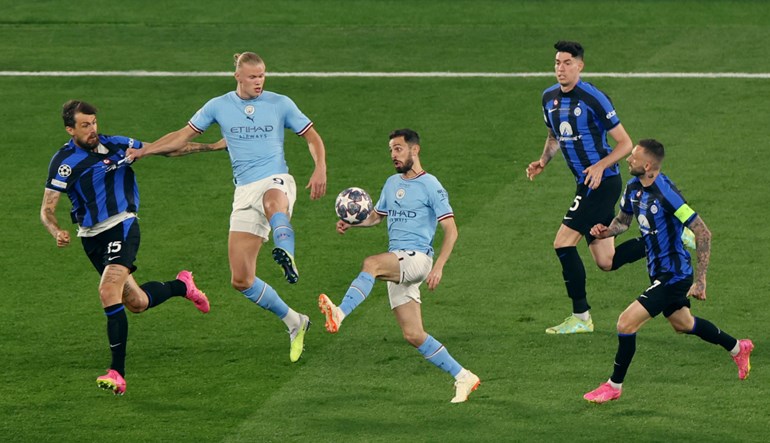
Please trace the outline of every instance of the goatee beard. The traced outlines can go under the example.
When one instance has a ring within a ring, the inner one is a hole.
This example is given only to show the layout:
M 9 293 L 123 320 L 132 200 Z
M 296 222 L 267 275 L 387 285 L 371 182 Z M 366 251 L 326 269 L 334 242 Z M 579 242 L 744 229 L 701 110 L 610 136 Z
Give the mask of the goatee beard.
M 410 159 L 403 163 L 401 167 L 396 167 L 396 171 L 399 173 L 406 173 L 412 169 L 414 162 Z

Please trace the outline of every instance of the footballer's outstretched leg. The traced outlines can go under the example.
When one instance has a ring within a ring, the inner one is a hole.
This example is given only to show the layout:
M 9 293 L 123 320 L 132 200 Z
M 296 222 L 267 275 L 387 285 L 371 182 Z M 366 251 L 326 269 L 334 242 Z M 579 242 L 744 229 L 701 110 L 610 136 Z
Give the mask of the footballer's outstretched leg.
M 345 316 L 339 308 L 324 294 L 319 295 L 318 303 L 320 311 L 326 316 L 325 327 L 328 332 L 334 333 L 338 332 L 341 323 Z

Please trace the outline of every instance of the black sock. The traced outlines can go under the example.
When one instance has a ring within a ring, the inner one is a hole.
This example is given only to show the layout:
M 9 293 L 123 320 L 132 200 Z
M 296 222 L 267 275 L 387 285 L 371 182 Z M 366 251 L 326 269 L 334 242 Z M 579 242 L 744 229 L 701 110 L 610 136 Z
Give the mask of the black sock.
M 167 282 L 161 282 L 153 281 L 144 283 L 140 286 L 148 296 L 149 302 L 148 309 L 157 306 L 161 304 L 170 298 L 176 296 L 182 296 L 186 295 L 186 284 L 179 280 L 175 280 Z
M 127 340 L 128 328 L 127 318 L 123 304 L 116 304 L 105 308 L 104 311 L 107 316 L 107 333 L 112 356 L 112 360 L 110 368 L 118 372 L 121 376 L 125 376 L 125 361 Z
M 613 373 L 610 379 L 613 382 L 619 384 L 623 382 L 636 350 L 636 334 L 622 334 L 618 333 L 618 349 L 615 358 Z
M 587 301 L 585 288 L 586 276 L 584 265 L 577 251 L 577 247 L 570 247 L 556 248 L 555 251 L 561 263 L 563 276 L 568 295 L 572 299 L 573 309 L 573 313 L 582 313 L 588 311 L 590 308 Z
M 612 270 L 616 270 L 626 264 L 634 262 L 645 257 L 646 253 L 643 239 L 640 237 L 634 239 L 628 240 L 616 247 L 612 263 Z
M 693 329 L 687 334 L 695 335 L 710 343 L 720 345 L 729 352 L 735 347 L 737 340 L 717 327 L 709 321 L 701 318 L 695 317 L 695 321 Z

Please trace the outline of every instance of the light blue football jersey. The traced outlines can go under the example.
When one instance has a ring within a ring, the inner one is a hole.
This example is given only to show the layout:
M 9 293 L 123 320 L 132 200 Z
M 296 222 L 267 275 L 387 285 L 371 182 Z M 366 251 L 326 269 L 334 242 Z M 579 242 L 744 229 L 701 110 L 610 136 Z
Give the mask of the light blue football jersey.
M 432 245 L 438 221 L 454 216 L 449 201 L 448 194 L 436 177 L 424 172 L 416 177 L 409 179 L 404 179 L 400 173 L 389 177 L 383 188 L 375 209 L 380 215 L 387 216 L 387 221 L 389 241 L 389 251 L 400 250 L 413 250 L 425 253 L 432 257 L 434 253 Z
M 214 123 L 219 124 L 222 136 L 226 139 L 228 150 L 231 159 L 235 185 L 239 186 L 254 182 L 275 174 L 288 173 L 284 152 L 284 128 L 290 129 L 298 135 L 302 135 L 312 126 L 312 122 L 302 113 L 291 99 L 283 95 L 265 91 L 256 98 L 248 100 L 241 99 L 234 90 L 228 93 L 210 100 L 189 120 L 188 125 L 197 132 L 202 133 Z

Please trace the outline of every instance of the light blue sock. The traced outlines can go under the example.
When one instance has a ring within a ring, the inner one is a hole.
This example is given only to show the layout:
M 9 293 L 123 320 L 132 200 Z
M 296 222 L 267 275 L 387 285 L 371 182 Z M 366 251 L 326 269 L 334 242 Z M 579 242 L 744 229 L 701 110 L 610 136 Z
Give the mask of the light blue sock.
M 273 288 L 265 282 L 260 279 L 255 277 L 255 281 L 251 287 L 241 292 L 250 300 L 265 309 L 275 314 L 282 319 L 287 316 L 289 309 L 288 305 L 284 302 Z
M 295 243 L 294 232 L 287 214 L 280 212 L 274 214 L 269 221 L 273 234 L 273 240 L 276 247 L 283 249 L 293 256 L 294 255 Z
M 359 304 L 365 300 L 370 293 L 375 282 L 374 277 L 370 274 L 362 271 L 352 282 L 339 307 L 346 316 L 350 314 Z
M 417 350 L 430 362 L 439 368 L 447 372 L 455 378 L 463 368 L 448 352 L 444 346 L 430 335 L 429 334 L 425 342 Z

